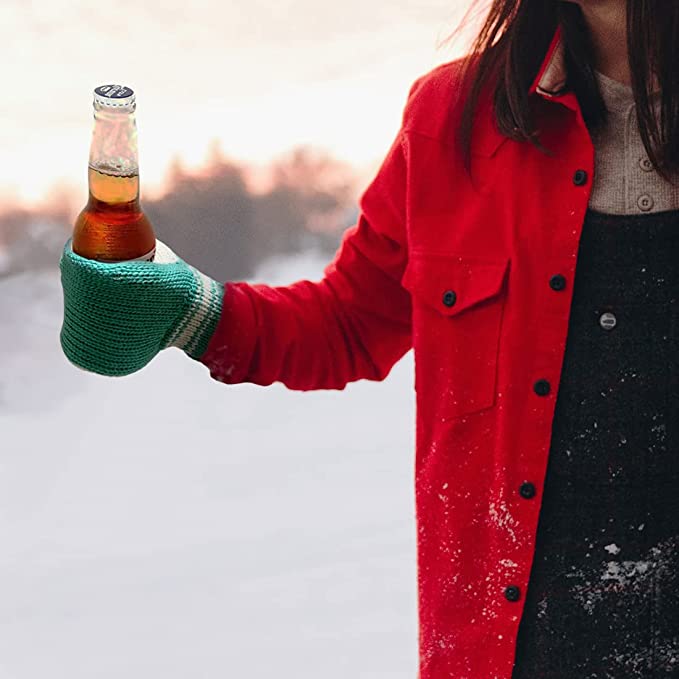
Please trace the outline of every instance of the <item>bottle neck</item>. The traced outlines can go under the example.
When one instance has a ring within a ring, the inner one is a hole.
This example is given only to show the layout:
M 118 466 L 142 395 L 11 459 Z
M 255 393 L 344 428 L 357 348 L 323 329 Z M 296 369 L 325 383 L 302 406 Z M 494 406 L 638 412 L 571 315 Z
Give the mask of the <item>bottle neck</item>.
M 88 175 L 90 195 L 97 200 L 110 204 L 135 202 L 139 201 L 139 173 L 136 120 L 134 111 L 123 111 L 103 109 L 95 106 L 93 136 L 90 150 Z

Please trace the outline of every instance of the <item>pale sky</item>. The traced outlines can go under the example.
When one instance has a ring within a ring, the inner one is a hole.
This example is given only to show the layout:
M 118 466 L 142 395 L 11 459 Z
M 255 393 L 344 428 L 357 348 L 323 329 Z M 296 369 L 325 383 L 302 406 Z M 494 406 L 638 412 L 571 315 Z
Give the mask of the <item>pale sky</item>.
M 415 78 L 432 67 L 457 56 L 461 48 L 436 47 L 456 26 L 470 0 L 393 0 L 343 0 L 336 2 L 301 0 L 191 0 L 117 0 L 111 3 L 88 0 L 2 0 L 0 7 L 0 57 L 3 64 L 3 103 L 0 107 L 0 204 L 39 202 L 54 185 L 67 183 L 86 193 L 86 171 L 92 121 L 92 89 L 98 85 L 113 82 L 130 86 L 137 92 L 140 162 L 143 189 L 150 195 L 162 185 L 170 159 L 179 154 L 190 169 L 202 166 L 211 140 L 218 139 L 227 157 L 259 164 L 302 143 L 314 144 L 361 168 L 381 160 L 396 132 L 409 86 Z

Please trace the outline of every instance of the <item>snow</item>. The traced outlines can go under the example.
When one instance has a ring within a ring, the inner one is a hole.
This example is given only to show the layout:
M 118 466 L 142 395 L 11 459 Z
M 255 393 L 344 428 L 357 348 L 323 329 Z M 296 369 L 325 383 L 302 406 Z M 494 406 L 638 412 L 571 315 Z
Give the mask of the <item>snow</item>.
M 412 679 L 416 673 L 417 622 L 413 477 L 414 405 L 411 353 L 402 360 L 384 383 L 359 382 L 343 391 L 293 392 L 278 384 L 265 388 L 249 385 L 227 386 L 210 379 L 206 368 L 173 349 L 161 353 L 148 368 L 133 376 L 111 380 L 79 371 L 65 361 L 58 344 L 62 296 L 56 271 L 22 275 L 0 281 L 0 679 L 86 679 L 219 677 L 319 679 Z M 273 284 L 320 277 L 325 259 L 307 255 L 268 263 L 253 279 Z

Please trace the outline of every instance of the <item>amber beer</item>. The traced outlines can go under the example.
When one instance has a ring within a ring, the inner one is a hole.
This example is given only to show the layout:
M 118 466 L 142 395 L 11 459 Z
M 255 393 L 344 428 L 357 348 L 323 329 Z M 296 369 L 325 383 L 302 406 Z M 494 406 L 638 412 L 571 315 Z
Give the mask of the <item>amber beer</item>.
M 89 201 L 76 220 L 72 243 L 73 251 L 84 257 L 105 262 L 116 262 L 134 260 L 152 260 L 155 253 L 155 235 L 148 219 L 143 213 L 140 203 L 135 94 L 129 87 L 114 85 L 105 85 L 94 89 L 94 125 L 88 168 Z

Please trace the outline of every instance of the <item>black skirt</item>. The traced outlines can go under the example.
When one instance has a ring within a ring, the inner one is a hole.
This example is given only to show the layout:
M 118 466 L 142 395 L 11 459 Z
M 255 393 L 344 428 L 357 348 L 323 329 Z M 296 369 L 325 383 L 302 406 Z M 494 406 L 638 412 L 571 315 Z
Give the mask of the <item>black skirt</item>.
M 513 679 L 656 679 L 679 678 L 679 211 L 630 216 L 606 215 L 589 210 L 580 240 L 564 363 L 552 429 L 552 439 L 533 564 L 520 626 Z

